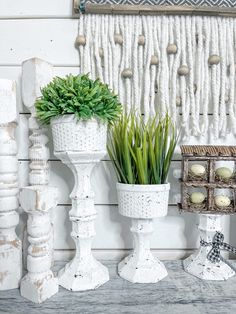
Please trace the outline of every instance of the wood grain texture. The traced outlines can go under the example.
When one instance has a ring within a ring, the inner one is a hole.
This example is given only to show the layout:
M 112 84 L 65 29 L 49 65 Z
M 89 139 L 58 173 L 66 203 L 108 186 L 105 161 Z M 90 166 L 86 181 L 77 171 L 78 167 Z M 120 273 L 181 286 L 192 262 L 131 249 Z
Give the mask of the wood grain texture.
M 20 297 L 18 290 L 6 291 L 0 293 L 0 314 L 23 314 L 27 313 L 36 314 L 40 313 L 45 314 L 70 314 L 74 313 L 93 314 L 132 314 L 130 313 L 141 314 L 145 313 L 154 314 L 198 314 L 202 313 L 213 314 L 231 314 L 236 312 L 236 305 L 235 301 L 236 289 L 236 277 L 234 277 L 227 282 L 211 282 L 203 281 L 186 273 L 183 269 L 181 261 L 165 261 L 164 263 L 168 271 L 169 276 L 156 284 L 133 284 L 124 280 L 117 275 L 117 262 L 104 262 L 109 269 L 111 280 L 103 286 L 95 291 L 77 292 L 70 292 L 60 287 L 59 293 L 40 305 L 34 304 Z M 56 271 L 65 264 L 62 262 L 57 264 Z M 231 263 L 236 268 L 236 263 L 231 261 Z

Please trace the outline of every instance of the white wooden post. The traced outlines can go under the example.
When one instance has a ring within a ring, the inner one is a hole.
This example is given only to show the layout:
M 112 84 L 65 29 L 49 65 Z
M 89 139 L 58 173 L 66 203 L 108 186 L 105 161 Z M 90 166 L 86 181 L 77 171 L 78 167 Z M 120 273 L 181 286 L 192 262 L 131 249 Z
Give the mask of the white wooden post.
M 49 181 L 49 165 L 48 160 L 50 156 L 48 147 L 46 145 L 48 142 L 48 138 L 46 134 L 46 129 L 36 120 L 35 102 L 38 97 L 41 96 L 41 88 L 49 83 L 53 76 L 53 66 L 45 61 L 37 58 L 33 58 L 23 62 L 22 67 L 22 96 L 24 104 L 30 111 L 31 115 L 29 119 L 30 140 L 31 144 L 29 148 L 30 169 L 29 176 L 29 185 L 48 185 Z M 26 240 L 23 243 L 24 260 L 26 260 L 28 244 Z M 50 241 L 51 245 L 51 252 L 52 264 L 53 262 L 53 234 L 52 232 Z M 25 234 L 25 239 L 27 239 L 26 232 Z
M 231 277 L 236 273 L 228 264 L 223 261 L 217 263 L 213 263 L 207 259 L 207 256 L 212 247 L 213 246 L 209 246 L 205 247 L 204 246 L 200 246 L 196 253 L 193 254 L 184 261 L 184 269 L 191 274 L 199 278 L 207 280 L 226 280 Z M 198 228 L 200 232 L 200 236 L 204 241 L 208 242 L 212 242 L 214 236 L 217 231 L 222 232 L 222 215 L 216 215 L 200 214 L 198 219 L 200 219 Z
M 5 290 L 18 288 L 22 273 L 22 244 L 15 232 L 15 228 L 19 221 L 19 214 L 17 213 L 18 205 L 18 171 L 17 148 L 14 133 L 17 122 L 16 99 L 16 86 L 14 81 L 0 79 L 0 290 Z
M 20 291 L 22 296 L 36 303 L 41 303 L 58 292 L 58 279 L 54 277 L 53 273 L 50 269 L 51 265 L 50 247 L 51 225 L 49 211 L 57 205 L 57 188 L 44 186 L 32 186 L 28 187 L 22 188 L 20 195 L 20 199 L 21 205 L 25 212 L 28 213 L 27 229 L 28 233 L 28 239 L 30 244 L 28 249 L 27 266 L 28 273 L 22 278 L 20 286 Z

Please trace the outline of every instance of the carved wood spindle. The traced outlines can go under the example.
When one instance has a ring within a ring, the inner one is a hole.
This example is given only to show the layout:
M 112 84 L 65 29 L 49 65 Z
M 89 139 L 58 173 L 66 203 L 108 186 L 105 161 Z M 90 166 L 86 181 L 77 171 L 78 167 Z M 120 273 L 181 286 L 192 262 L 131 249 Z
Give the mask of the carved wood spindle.
M 58 292 L 58 279 L 54 277 L 53 272 L 50 270 L 51 266 L 51 258 L 50 254 L 51 252 L 50 241 L 51 233 L 50 210 L 57 205 L 57 188 L 42 186 L 30 186 L 30 187 L 21 188 L 20 197 L 21 206 L 28 215 L 27 227 L 28 235 L 28 239 L 30 244 L 28 249 L 27 264 L 27 269 L 28 271 L 21 281 L 20 290 L 22 296 L 36 303 L 41 303 Z
M 17 145 L 15 140 L 14 133 L 17 122 L 16 101 L 15 88 L 16 90 L 15 82 L 10 80 L 0 79 L 0 290 L 5 290 L 18 288 L 22 273 L 22 244 L 15 232 L 15 228 L 19 221 L 19 215 L 17 211 L 18 207 L 18 178 L 17 174 L 18 170 L 17 149 Z
M 29 157 L 30 161 L 29 168 L 30 168 L 29 175 L 29 185 L 33 186 L 36 185 L 49 185 L 49 165 L 48 160 L 50 156 L 48 147 L 46 145 L 48 142 L 48 138 L 46 134 L 46 129 L 38 121 L 36 117 L 35 104 L 36 99 L 41 95 L 41 88 L 49 83 L 53 76 L 53 66 L 45 61 L 37 58 L 33 58 L 23 62 L 22 67 L 22 96 L 24 104 L 30 111 L 31 115 L 29 119 L 29 127 L 30 135 L 29 137 L 31 144 L 29 148 Z M 24 260 L 26 260 L 28 243 L 27 242 L 27 235 L 25 232 L 25 240 L 23 244 Z M 53 264 L 53 231 L 51 231 L 51 258 Z

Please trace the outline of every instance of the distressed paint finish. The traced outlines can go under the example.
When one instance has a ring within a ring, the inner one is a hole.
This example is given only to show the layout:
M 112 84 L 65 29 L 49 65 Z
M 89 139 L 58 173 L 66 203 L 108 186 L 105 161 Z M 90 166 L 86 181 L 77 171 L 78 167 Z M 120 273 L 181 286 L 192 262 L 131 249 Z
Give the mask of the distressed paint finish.
M 72 201 L 72 208 L 69 213 L 70 220 L 72 223 L 72 231 L 71 235 L 75 243 L 76 247 L 75 257 L 58 272 L 59 284 L 65 288 L 72 291 L 79 291 L 95 289 L 109 280 L 109 274 L 107 268 L 94 258 L 91 251 L 92 241 L 96 233 L 94 224 L 97 214 L 94 204 L 94 193 L 92 189 L 90 180 L 92 171 L 94 167 L 106 153 L 106 125 L 100 124 L 95 120 L 86 122 L 76 121 L 73 116 L 70 117 L 63 117 L 52 121 L 52 128 L 54 147 L 54 154 L 73 171 L 75 179 L 75 186 L 70 196 Z M 94 139 L 100 134 L 99 140 L 94 142 Z M 70 137 L 70 141 L 64 140 Z
M 23 187 L 20 193 L 20 198 L 21 206 L 28 215 L 27 227 L 29 244 L 27 260 L 27 269 L 28 271 L 21 281 L 20 290 L 22 296 L 36 303 L 41 303 L 58 292 L 58 280 L 50 269 L 51 267 L 51 259 L 50 252 L 51 254 L 50 239 L 51 233 L 50 210 L 57 205 L 57 188 L 42 186 Z
M 235 271 L 226 263 L 223 260 L 218 263 L 213 263 L 207 259 L 207 255 L 212 247 L 210 246 L 206 247 L 200 246 L 197 252 L 193 254 L 184 261 L 184 269 L 191 274 L 201 279 L 208 280 L 226 280 L 235 275 Z M 222 215 L 217 215 L 199 214 L 200 221 L 198 226 L 200 233 L 200 237 L 207 242 L 211 242 L 216 232 L 217 231 L 222 232 Z
M 53 74 L 53 66 L 49 63 L 38 58 L 33 58 L 23 62 L 22 67 L 22 97 L 24 105 L 28 108 L 31 114 L 29 121 L 30 140 L 29 155 L 30 162 L 29 167 L 30 168 L 29 175 L 29 185 L 33 186 L 36 185 L 48 185 L 49 181 L 49 165 L 48 161 L 50 154 L 47 145 L 48 141 L 48 137 L 46 134 L 47 129 L 40 124 L 36 118 L 35 103 L 36 99 L 41 96 L 41 88 L 48 84 L 52 80 Z M 27 249 L 29 244 L 27 242 L 27 234 L 25 229 L 25 235 L 23 244 L 24 252 L 24 260 L 26 265 Z M 51 258 L 53 264 L 53 234 L 52 232 L 50 241 L 51 245 Z
M 132 218 L 132 223 L 131 230 L 133 237 L 134 248 L 132 253 L 120 262 L 118 266 L 118 272 L 121 277 L 133 283 L 155 283 L 165 278 L 168 274 L 166 269 L 163 263 L 153 256 L 150 249 L 150 238 L 153 231 L 153 219 L 156 217 L 162 217 L 167 215 L 168 201 L 170 185 L 169 184 L 155 185 L 134 185 L 117 183 L 118 201 L 119 211 L 121 215 Z
M 16 87 L 14 81 L 0 79 L 0 290 L 5 290 L 18 288 L 22 273 L 22 244 L 16 234 L 15 229 L 19 222 L 18 205 L 18 177 L 17 154 L 17 145 L 15 139 L 14 133 L 17 122 L 16 103 Z

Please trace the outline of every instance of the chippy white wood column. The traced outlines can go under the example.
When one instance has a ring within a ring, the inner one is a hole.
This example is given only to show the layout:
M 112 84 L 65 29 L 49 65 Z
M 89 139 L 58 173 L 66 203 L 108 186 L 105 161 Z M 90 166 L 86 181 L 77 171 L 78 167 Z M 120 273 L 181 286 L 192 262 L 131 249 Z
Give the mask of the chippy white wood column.
M 199 278 L 207 280 L 226 280 L 231 277 L 235 275 L 234 270 L 227 264 L 223 260 L 218 263 L 213 263 L 207 259 L 207 256 L 212 247 L 212 246 L 205 247 L 201 245 L 198 250 L 184 261 L 184 268 L 186 271 Z M 222 215 L 218 215 L 200 214 L 198 219 L 200 219 L 198 228 L 200 232 L 200 236 L 204 241 L 208 242 L 212 242 L 214 236 L 217 231 L 222 232 Z
M 76 249 L 76 254 L 72 261 L 67 264 L 64 268 L 58 272 L 59 284 L 69 290 L 78 291 L 88 290 L 97 288 L 109 280 L 109 274 L 107 268 L 104 266 L 93 257 L 91 250 L 92 240 L 96 233 L 94 224 L 96 219 L 97 213 L 94 204 L 94 193 L 91 188 L 90 178 L 92 170 L 105 154 L 104 152 L 95 151 L 86 153 L 80 152 L 76 152 L 54 153 L 73 171 L 75 178 L 75 186 L 70 196 L 72 200 L 72 208 L 70 212 L 70 219 L 72 223 L 72 231 L 71 235 L 75 241 Z
M 21 188 L 20 197 L 21 206 L 28 215 L 27 227 L 28 235 L 28 239 L 30 244 L 28 249 L 27 264 L 27 269 L 28 271 L 21 281 L 20 290 L 22 296 L 36 303 L 41 303 L 58 292 L 58 280 L 50 269 L 51 267 L 51 255 L 50 239 L 51 233 L 50 210 L 57 205 L 57 188 L 44 186 L 30 186 L 30 187 Z
M 41 88 L 49 83 L 53 76 L 53 66 L 49 63 L 38 58 L 33 58 L 23 62 L 22 67 L 22 96 L 24 104 L 30 111 L 31 115 L 29 119 L 29 125 L 30 135 L 29 137 L 31 144 L 29 148 L 29 157 L 30 161 L 29 168 L 30 168 L 29 175 L 29 185 L 49 185 L 49 165 L 48 160 L 50 156 L 48 147 L 46 146 L 48 142 L 48 138 L 46 134 L 46 129 L 38 121 L 36 117 L 35 107 L 34 105 L 36 100 L 41 94 Z M 23 245 L 24 256 L 26 260 L 28 243 L 24 241 Z M 52 262 L 53 260 L 53 233 L 51 236 L 51 248 Z M 25 237 L 27 240 L 27 236 L 25 233 Z
M 19 215 L 17 211 L 18 207 L 18 170 L 17 147 L 14 135 L 15 128 L 17 124 L 16 97 L 16 86 L 14 81 L 0 79 L 0 290 L 5 290 L 18 288 L 22 273 L 22 244 L 15 232 L 15 228 L 19 221 Z

